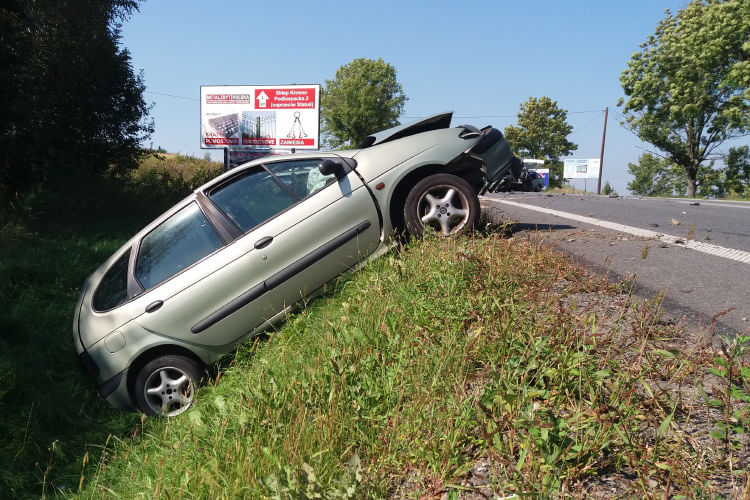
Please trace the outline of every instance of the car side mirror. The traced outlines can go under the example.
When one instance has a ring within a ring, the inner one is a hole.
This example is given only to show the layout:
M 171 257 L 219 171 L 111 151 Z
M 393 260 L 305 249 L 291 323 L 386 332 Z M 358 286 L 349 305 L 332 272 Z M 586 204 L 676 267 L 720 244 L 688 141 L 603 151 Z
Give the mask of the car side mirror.
M 344 164 L 331 159 L 325 159 L 320 163 L 318 167 L 321 174 L 325 176 L 335 175 L 338 180 L 342 179 L 347 175 L 347 170 Z

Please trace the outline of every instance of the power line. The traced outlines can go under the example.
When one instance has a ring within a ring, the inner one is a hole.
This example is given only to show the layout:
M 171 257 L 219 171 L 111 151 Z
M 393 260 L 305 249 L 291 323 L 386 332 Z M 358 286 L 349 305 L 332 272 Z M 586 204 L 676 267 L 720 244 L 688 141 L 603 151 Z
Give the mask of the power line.
M 145 91 L 144 93 L 149 94 L 169 97 L 182 99 L 187 100 L 199 101 L 200 99 L 199 98 L 189 97 L 171 94 L 158 92 L 149 91 Z
M 467 115 L 455 116 L 452 118 L 459 119 L 468 119 L 491 118 L 513 118 L 517 117 L 518 113 L 512 114 L 504 114 L 482 115 Z M 568 114 L 575 114 L 598 113 L 604 113 L 604 109 L 599 109 L 595 110 L 571 111 L 567 111 Z M 418 119 L 425 118 L 425 116 L 403 116 L 400 118 L 409 119 Z
M 472 115 L 454 116 L 454 118 L 459 119 L 495 118 L 512 118 L 517 117 L 517 113 L 512 114 L 481 115 Z M 201 100 L 199 98 L 183 96 L 174 94 L 150 91 L 145 91 L 144 93 L 149 94 L 169 97 L 187 100 L 197 101 Z M 571 111 L 566 112 L 572 114 L 600 113 L 605 111 L 601 109 L 595 110 Z M 416 119 L 425 118 L 425 116 L 402 116 L 402 118 L 409 119 Z

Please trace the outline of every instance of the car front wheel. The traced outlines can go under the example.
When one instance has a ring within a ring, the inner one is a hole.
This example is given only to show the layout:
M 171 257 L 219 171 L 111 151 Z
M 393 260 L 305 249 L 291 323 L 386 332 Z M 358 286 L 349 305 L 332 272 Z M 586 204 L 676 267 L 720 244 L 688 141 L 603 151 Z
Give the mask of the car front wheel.
M 404 210 L 404 217 L 408 231 L 415 236 L 421 236 L 426 226 L 430 226 L 443 235 L 454 235 L 465 234 L 473 229 L 479 216 L 479 200 L 471 185 L 462 178 L 449 174 L 437 174 L 424 178 L 412 188 L 407 197 Z
M 187 357 L 176 355 L 164 355 L 150 361 L 141 369 L 136 378 L 135 385 L 135 395 L 137 406 L 146 414 L 165 416 L 176 416 L 187 410 L 193 403 L 197 386 L 201 378 L 201 367 L 199 363 Z

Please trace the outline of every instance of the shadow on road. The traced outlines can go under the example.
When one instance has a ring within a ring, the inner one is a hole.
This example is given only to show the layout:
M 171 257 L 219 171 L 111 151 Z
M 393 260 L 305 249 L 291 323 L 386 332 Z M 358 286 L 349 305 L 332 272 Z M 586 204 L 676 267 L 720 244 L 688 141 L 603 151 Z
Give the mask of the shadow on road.
M 573 226 L 565 224 L 547 224 L 525 223 L 510 223 L 506 230 L 507 234 L 512 235 L 524 231 L 552 231 L 576 229 L 576 226 Z

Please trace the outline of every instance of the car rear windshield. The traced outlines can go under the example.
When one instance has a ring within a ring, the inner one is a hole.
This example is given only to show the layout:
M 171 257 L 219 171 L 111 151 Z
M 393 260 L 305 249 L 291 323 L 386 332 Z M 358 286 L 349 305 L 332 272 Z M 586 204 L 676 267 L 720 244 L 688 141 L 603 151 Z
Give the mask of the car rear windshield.
M 190 266 L 221 247 L 223 243 L 214 229 L 198 206 L 193 202 L 173 215 L 143 238 L 139 248 L 135 271 L 136 277 L 141 284 L 146 290 L 150 289 Z
M 93 306 L 96 311 L 104 311 L 115 308 L 127 300 L 127 280 L 128 264 L 131 251 L 129 250 L 114 262 L 115 263 L 107 270 L 102 279 L 93 296 Z

